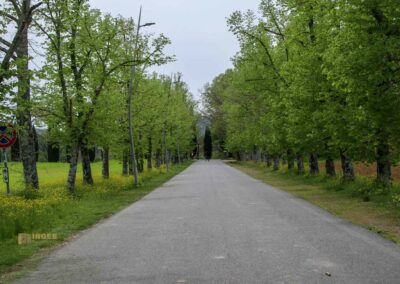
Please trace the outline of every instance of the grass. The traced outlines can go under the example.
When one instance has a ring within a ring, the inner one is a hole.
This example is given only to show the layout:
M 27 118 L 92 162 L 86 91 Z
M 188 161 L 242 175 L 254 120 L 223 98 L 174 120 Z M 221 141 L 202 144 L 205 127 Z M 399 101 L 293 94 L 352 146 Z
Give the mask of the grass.
M 37 167 L 39 179 L 40 186 L 41 188 L 52 187 L 57 186 L 57 187 L 65 185 L 66 183 L 69 166 L 65 163 L 37 163 Z M 22 164 L 17 162 L 9 162 L 10 179 L 10 183 L 11 191 L 21 191 L 24 187 L 24 182 L 23 175 Z M 114 160 L 110 161 L 110 176 L 112 177 L 121 176 L 122 170 L 122 162 Z M 95 180 L 100 181 L 101 179 L 101 172 L 102 162 L 96 162 L 91 164 L 93 177 Z M 77 183 L 79 186 L 82 179 L 82 169 L 80 163 L 77 170 Z M 0 190 L 2 187 L 5 193 L 5 186 L 0 185 Z M 4 166 L 2 163 L 0 167 Z M 2 173 L 0 171 L 0 176 Z
M 93 163 L 93 173 L 95 181 L 95 186 L 85 186 L 78 182 L 75 196 L 69 195 L 65 187 L 65 181 L 68 165 L 64 164 L 52 164 L 46 163 L 38 164 L 41 181 L 40 193 L 32 200 L 27 200 L 21 196 L 23 192 L 18 186 L 19 182 L 20 165 L 12 164 L 12 196 L 0 196 L 0 234 L 0 260 L 0 274 L 4 274 L 0 278 L 0 282 L 4 281 L 12 274 L 17 274 L 33 264 L 41 254 L 45 254 L 46 248 L 53 247 L 68 239 L 72 236 L 140 199 L 189 166 L 189 161 L 180 166 L 174 166 L 167 174 L 164 170 L 155 170 L 141 174 L 140 178 L 141 184 L 138 188 L 133 188 L 133 177 L 121 177 L 122 164 L 112 160 L 110 171 L 111 178 L 107 180 L 101 180 L 101 163 Z M 16 239 L 17 233 L 57 233 L 60 239 L 56 241 L 34 241 L 31 245 L 19 246 Z M 20 262 L 35 255 L 37 256 L 22 263 Z
M 400 209 L 398 205 L 394 200 L 400 196 L 400 186 L 396 185 L 390 190 L 376 188 L 374 183 L 370 178 L 362 177 L 358 177 L 356 182 L 351 183 L 344 183 L 338 178 L 330 178 L 321 174 L 320 176 L 301 175 L 285 170 L 274 171 L 266 168 L 265 164 L 259 164 L 252 162 L 232 162 L 231 165 L 253 177 L 308 201 L 326 210 L 335 215 L 371 230 L 396 243 L 400 244 Z

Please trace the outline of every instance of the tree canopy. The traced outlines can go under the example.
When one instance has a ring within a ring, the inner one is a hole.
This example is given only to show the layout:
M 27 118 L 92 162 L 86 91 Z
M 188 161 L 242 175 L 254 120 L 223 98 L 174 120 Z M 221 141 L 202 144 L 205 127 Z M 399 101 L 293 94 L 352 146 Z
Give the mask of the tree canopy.
M 375 1 L 346 0 L 332 1 L 262 0 L 257 14 L 253 12 L 235 12 L 227 19 L 228 27 L 237 37 L 241 49 L 233 59 L 234 67 L 217 77 L 211 84 L 206 86 L 203 96 L 206 110 L 212 122 L 212 131 L 219 149 L 226 149 L 240 158 L 275 159 L 289 160 L 289 168 L 293 168 L 295 158 L 298 163 L 299 171 L 303 172 L 303 159 L 309 160 L 311 173 L 319 173 L 318 158 L 325 158 L 328 175 L 335 175 L 334 160 L 341 158 L 344 178 L 350 180 L 355 178 L 351 161 L 368 162 L 377 162 L 377 180 L 384 185 L 391 184 L 391 166 L 399 161 L 399 148 L 400 102 L 399 98 L 400 58 L 400 11 L 395 0 Z
M 128 92 L 132 66 L 136 66 L 131 116 L 134 124 L 134 138 L 138 146 L 135 154 L 140 172 L 144 170 L 145 158 L 149 170 L 153 167 L 152 160 L 158 160 L 157 164 L 179 162 L 193 150 L 192 139 L 196 122 L 196 104 L 180 74 L 169 77 L 148 72 L 149 67 L 168 63 L 174 60 L 174 56 L 166 54 L 165 49 L 171 42 L 164 34 L 156 35 L 137 32 L 138 27 L 134 20 L 104 13 L 91 7 L 88 0 L 72 0 L 14 1 L 8 0 L 0 5 L 0 57 L 1 61 L 0 84 L 1 115 L 4 122 L 16 114 L 20 135 L 20 146 L 26 185 L 38 188 L 34 142 L 34 125 L 46 128 L 51 147 L 58 147 L 64 160 L 70 164 L 67 185 L 70 190 L 74 190 L 78 160 L 82 162 L 84 184 L 94 184 L 90 166 L 94 147 L 102 151 L 104 160 L 111 156 L 124 162 L 120 173 L 128 174 L 128 168 L 132 168 L 132 163 L 129 159 L 128 112 Z M 33 35 L 41 45 L 40 49 L 28 49 L 30 41 L 28 34 Z M 33 68 L 28 64 L 33 57 L 42 60 L 41 66 Z M 9 42 L 4 38 L 13 29 L 14 41 Z M 103 177 L 107 178 L 109 172 L 105 167 Z M 104 161 L 103 166 L 108 167 L 108 162 Z

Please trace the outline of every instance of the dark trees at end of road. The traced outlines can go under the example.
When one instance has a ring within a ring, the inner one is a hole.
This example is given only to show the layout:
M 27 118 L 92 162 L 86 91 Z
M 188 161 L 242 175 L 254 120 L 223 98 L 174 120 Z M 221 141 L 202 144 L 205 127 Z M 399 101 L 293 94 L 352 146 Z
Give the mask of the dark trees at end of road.
M 204 158 L 208 160 L 212 158 L 212 137 L 210 129 L 207 127 L 205 132 L 204 141 Z

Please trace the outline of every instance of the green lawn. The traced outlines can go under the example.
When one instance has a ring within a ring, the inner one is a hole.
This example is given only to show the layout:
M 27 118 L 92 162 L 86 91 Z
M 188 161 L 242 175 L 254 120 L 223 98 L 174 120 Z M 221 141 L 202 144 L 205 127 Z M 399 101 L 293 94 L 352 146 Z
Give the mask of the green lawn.
M 34 264 L 36 259 L 44 252 L 43 248 L 51 247 L 71 237 L 71 236 L 140 199 L 189 166 L 191 162 L 187 162 L 180 166 L 173 166 L 167 174 L 164 169 L 146 172 L 140 176 L 141 184 L 138 188 L 133 188 L 133 177 L 121 177 L 122 166 L 119 162 L 113 161 L 110 168 L 110 180 L 101 180 L 101 163 L 93 163 L 93 174 L 95 181 L 95 186 L 84 186 L 78 182 L 75 196 L 69 195 L 65 187 L 65 181 L 69 165 L 61 164 L 40 163 L 38 166 L 41 184 L 40 194 L 32 200 L 26 200 L 21 195 L 22 191 L 21 170 L 20 165 L 12 164 L 12 196 L 6 196 L 2 194 L 0 199 L 0 273 L 3 273 L 0 282 L 4 281 L 12 275 L 18 274 L 26 268 Z M 34 241 L 31 245 L 21 246 L 17 244 L 17 233 L 57 233 L 60 239 L 56 241 Z M 16 266 L 19 262 L 28 258 L 21 264 Z M 33 254 L 37 257 L 30 258 Z M 81 181 L 81 175 L 77 179 Z
M 397 243 L 400 243 L 400 208 L 398 202 L 394 202 L 400 195 L 400 188 L 397 184 L 391 190 L 386 190 L 376 187 L 372 179 L 361 177 L 357 177 L 357 181 L 353 183 L 345 183 L 341 182 L 340 178 L 330 178 L 322 174 L 318 176 L 312 176 L 308 175 L 300 176 L 293 172 L 289 172 L 286 170 L 275 171 L 266 168 L 265 164 L 259 164 L 252 162 L 233 162 L 231 165 L 257 179 L 295 195 L 321 207 L 335 215 L 339 216 L 361 226 L 378 233 L 387 238 Z
M 67 177 L 69 166 L 65 163 L 38 163 L 37 166 L 38 170 L 39 182 L 41 187 L 58 186 L 66 184 Z M 20 190 L 24 188 L 23 172 L 21 163 L 13 162 L 9 163 L 10 177 L 10 183 L 11 191 Z M 114 161 L 110 161 L 110 177 L 117 177 L 121 176 L 122 170 L 122 162 L 113 160 Z M 95 182 L 101 180 L 101 172 L 102 162 L 96 162 L 92 164 L 92 171 Z M 82 179 L 82 171 L 81 166 L 79 163 L 77 173 L 77 184 L 79 185 Z M 1 183 L 0 188 L 6 192 L 5 184 Z M 1 168 L 3 165 L 1 163 Z

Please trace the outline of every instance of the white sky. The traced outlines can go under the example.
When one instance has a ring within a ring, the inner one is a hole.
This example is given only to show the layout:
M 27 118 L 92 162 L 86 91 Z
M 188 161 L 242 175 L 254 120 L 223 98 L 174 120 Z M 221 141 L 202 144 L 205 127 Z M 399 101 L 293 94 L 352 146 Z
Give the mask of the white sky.
M 195 97 L 199 98 L 199 90 L 208 82 L 231 66 L 230 59 L 239 49 L 236 39 L 228 30 L 226 23 L 226 19 L 233 11 L 240 10 L 244 11 L 249 9 L 256 11 L 261 0 L 148 0 L 144 1 L 130 0 L 90 0 L 92 7 L 116 15 L 120 14 L 125 17 L 132 17 L 137 21 L 140 5 L 144 6 L 142 19 L 143 23 L 150 22 L 157 22 L 155 26 L 144 28 L 141 32 L 157 33 L 163 33 L 172 40 L 172 44 L 168 47 L 167 53 L 176 55 L 177 61 L 155 69 L 158 73 L 167 74 L 182 72 L 184 81 L 188 83 L 191 91 Z

